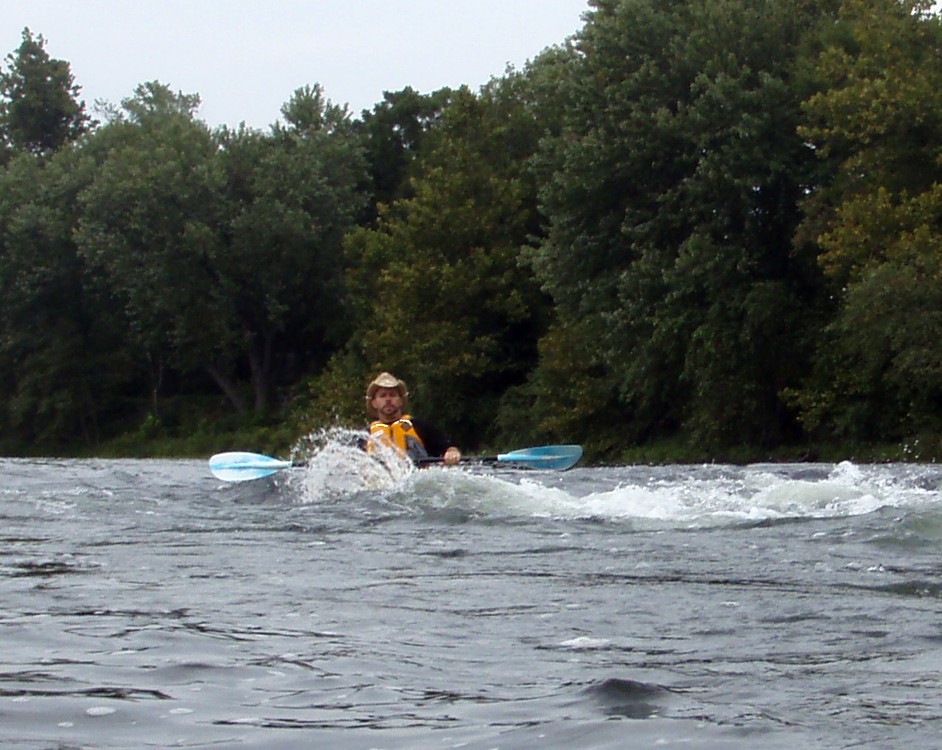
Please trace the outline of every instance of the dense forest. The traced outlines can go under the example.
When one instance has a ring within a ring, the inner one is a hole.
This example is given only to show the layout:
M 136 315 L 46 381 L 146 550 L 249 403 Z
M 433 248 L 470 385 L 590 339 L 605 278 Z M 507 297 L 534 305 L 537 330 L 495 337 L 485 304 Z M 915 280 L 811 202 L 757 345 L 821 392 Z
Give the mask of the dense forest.
M 0 70 L 0 445 L 4 454 L 84 454 L 138 449 L 161 438 L 179 452 L 281 449 L 319 427 L 363 425 L 363 390 L 381 368 L 408 380 L 415 410 L 437 422 L 467 449 L 578 441 L 595 461 L 685 457 L 699 460 L 852 454 L 862 446 L 891 446 L 888 458 L 942 459 L 942 23 L 929 2 L 905 0 L 590 0 L 579 32 L 477 90 L 395 91 L 358 116 L 331 102 L 316 82 L 293 92 L 270 130 L 211 128 L 198 118 L 199 96 L 145 81 L 126 100 L 88 112 L 68 62 L 52 57 L 54 42 L 27 28 Z

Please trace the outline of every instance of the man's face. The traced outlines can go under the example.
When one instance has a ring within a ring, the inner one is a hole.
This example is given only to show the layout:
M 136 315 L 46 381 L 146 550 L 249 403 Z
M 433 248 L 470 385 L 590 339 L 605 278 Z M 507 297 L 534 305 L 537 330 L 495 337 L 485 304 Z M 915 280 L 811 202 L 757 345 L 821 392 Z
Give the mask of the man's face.
M 380 420 L 389 423 L 397 420 L 402 416 L 403 400 L 397 388 L 385 388 L 381 387 L 376 390 L 371 400 L 371 405 Z

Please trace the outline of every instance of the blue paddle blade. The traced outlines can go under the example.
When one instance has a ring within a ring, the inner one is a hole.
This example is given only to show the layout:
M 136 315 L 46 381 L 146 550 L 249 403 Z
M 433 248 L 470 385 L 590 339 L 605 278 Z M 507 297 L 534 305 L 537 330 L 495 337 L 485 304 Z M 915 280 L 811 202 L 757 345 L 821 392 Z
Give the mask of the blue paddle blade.
M 214 476 L 223 481 L 238 482 L 262 478 L 269 476 L 280 470 L 291 466 L 292 462 L 277 459 L 265 455 L 247 452 L 227 452 L 214 455 L 209 459 L 209 467 Z
M 527 466 L 535 469 L 566 470 L 575 465 L 581 458 L 583 451 L 581 445 L 550 445 L 518 450 L 504 454 L 500 454 L 496 457 L 498 462 L 508 462 Z

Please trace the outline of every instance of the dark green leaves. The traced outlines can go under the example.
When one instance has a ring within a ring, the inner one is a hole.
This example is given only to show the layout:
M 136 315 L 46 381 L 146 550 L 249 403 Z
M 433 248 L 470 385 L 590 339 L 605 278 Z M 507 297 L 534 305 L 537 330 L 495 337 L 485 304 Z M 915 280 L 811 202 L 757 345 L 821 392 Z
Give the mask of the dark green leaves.
M 34 37 L 29 29 L 24 29 L 20 48 L 6 57 L 7 68 L 0 71 L 0 138 L 15 151 L 23 151 L 36 155 L 48 154 L 79 137 L 90 124 L 82 102 L 78 101 L 80 88 L 76 86 L 67 61 L 51 59 L 45 49 L 45 41 L 42 36 Z

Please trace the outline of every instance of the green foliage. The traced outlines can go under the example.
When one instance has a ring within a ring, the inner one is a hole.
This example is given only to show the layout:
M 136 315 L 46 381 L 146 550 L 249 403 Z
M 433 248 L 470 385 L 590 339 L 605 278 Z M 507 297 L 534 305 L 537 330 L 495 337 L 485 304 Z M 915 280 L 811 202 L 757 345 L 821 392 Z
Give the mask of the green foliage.
M 245 409 L 241 372 L 249 374 L 255 393 L 255 411 L 268 409 L 273 386 L 294 368 L 323 366 L 345 329 L 335 326 L 342 298 L 341 238 L 363 206 L 358 190 L 364 179 L 364 165 L 357 143 L 341 112 L 320 101 L 317 90 L 299 91 L 286 108 L 292 127 L 280 128 L 268 136 L 245 130 L 215 134 L 192 116 L 199 98 L 174 93 L 154 82 L 138 88 L 136 97 L 123 103 L 126 114 L 99 131 L 102 159 L 93 181 L 81 194 L 83 217 L 76 236 L 85 256 L 105 271 L 117 294 L 124 301 L 141 347 L 183 371 L 205 369 L 240 411 Z
M 594 337 L 588 327 L 577 323 L 566 327 L 552 326 L 539 342 L 539 363 L 526 384 L 509 392 L 505 397 L 500 418 L 503 433 L 511 434 L 525 425 L 527 430 L 517 434 L 524 444 L 577 442 L 583 445 L 588 459 L 610 458 L 639 436 L 631 434 L 632 423 L 624 419 L 618 406 L 617 387 L 599 364 Z
M 35 38 L 28 28 L 23 30 L 21 47 L 6 57 L 7 70 L 0 70 L 0 144 L 4 144 L 16 151 L 40 155 L 48 154 L 75 140 L 86 131 L 91 123 L 85 112 L 84 103 L 79 101 L 80 87 L 76 86 L 67 61 L 51 59 L 45 49 L 46 41 L 41 35 Z
M 101 439 L 104 423 L 120 409 L 127 392 L 140 377 L 119 311 L 112 309 L 107 291 L 89 271 L 77 251 L 71 236 L 78 212 L 76 195 L 89 177 L 79 153 L 65 148 L 42 163 L 29 153 L 16 156 L 0 176 L 0 329 L 0 434 L 19 442 L 42 445 L 49 449 L 71 442 L 78 435 L 92 444 Z
M 238 417 L 229 413 L 221 416 L 219 398 L 188 395 L 166 398 L 163 405 L 167 418 L 163 420 L 150 413 L 130 422 L 127 430 L 118 436 L 104 441 L 95 447 L 93 455 L 112 457 L 132 457 L 139 456 L 167 458 L 205 456 L 250 445 L 255 450 L 272 455 L 288 455 L 296 438 L 295 426 L 290 422 L 253 415 Z
M 234 301 L 237 317 L 233 327 L 253 333 L 248 354 L 254 376 L 279 382 L 298 377 L 301 373 L 320 370 L 351 333 L 346 317 L 342 240 L 363 209 L 366 200 L 360 188 L 365 181 L 365 164 L 361 149 L 344 114 L 327 103 L 321 118 L 309 119 L 267 136 L 250 132 L 229 133 L 224 137 L 222 157 L 227 181 L 227 245 L 216 266 L 227 299 Z M 312 96 L 311 92 L 297 92 L 293 103 Z
M 297 88 L 270 131 L 210 129 L 196 117 L 200 97 L 145 82 L 92 133 L 66 62 L 51 60 L 28 29 L 0 78 L 0 446 L 17 452 L 101 446 L 111 454 L 181 455 L 242 448 L 285 454 L 300 436 L 364 425 L 363 387 L 379 369 L 391 370 L 409 382 L 415 412 L 438 423 L 467 449 L 578 441 L 594 461 L 733 460 L 791 458 L 820 449 L 820 458 L 931 460 L 939 452 L 942 410 L 942 27 L 929 2 L 886 0 L 593 0 L 580 33 L 481 89 L 391 92 L 356 122 L 315 84 Z
M 363 374 L 368 371 L 366 364 L 350 351 L 336 354 L 318 375 L 304 382 L 292 404 L 291 421 L 297 427 L 296 434 L 304 436 L 335 427 L 354 430 L 365 428 L 367 421 L 364 397 L 367 384 Z
M 222 310 L 229 304 L 214 281 L 210 258 L 220 253 L 222 242 L 218 229 L 221 217 L 222 174 L 216 163 L 217 146 L 207 127 L 191 118 L 194 104 L 156 84 L 138 87 L 137 97 L 124 103 L 129 119 L 110 123 L 95 135 L 89 147 L 100 159 L 91 182 L 80 194 L 82 217 L 76 232 L 77 243 L 88 261 L 105 272 L 118 297 L 123 300 L 139 346 L 156 356 L 163 351 L 177 367 L 191 368 L 227 355 L 235 334 L 225 328 Z
M 400 91 L 384 93 L 383 100 L 374 106 L 372 111 L 364 111 L 360 120 L 355 123 L 355 129 L 361 136 L 369 168 L 374 202 L 368 219 L 376 220 L 376 206 L 411 196 L 408 179 L 411 169 L 423 148 L 426 134 L 440 122 L 442 113 L 452 95 L 451 89 L 444 88 L 428 95 L 420 94 L 409 86 Z
M 820 348 L 814 378 L 795 395 L 808 427 L 863 440 L 897 438 L 942 426 L 942 370 L 940 366 L 942 245 L 942 63 L 936 51 L 942 46 L 942 23 L 926 3 L 871 0 L 842 6 L 840 31 L 822 51 L 816 64 L 821 90 L 806 101 L 808 120 L 802 131 L 823 158 L 835 163 L 835 179 L 806 200 L 808 234 L 816 233 L 822 249 L 821 266 L 841 290 L 837 313 L 828 327 L 827 345 Z
M 275 133 L 285 133 L 304 134 L 314 136 L 321 133 L 329 134 L 349 128 L 349 118 L 346 108 L 335 105 L 323 98 L 323 89 L 318 83 L 313 86 L 305 86 L 296 90 L 290 100 L 282 107 L 281 111 L 287 123 L 287 129 L 277 124 L 274 128 Z
M 467 445 L 490 438 L 500 396 L 512 385 L 521 383 L 535 360 L 542 299 L 526 270 L 517 263 L 518 251 L 535 222 L 534 194 L 525 174 L 526 159 L 536 143 L 529 118 L 520 110 L 518 119 L 508 118 L 500 87 L 477 98 L 465 90 L 456 93 L 426 151 L 420 157 L 419 176 L 412 181 L 414 196 L 383 209 L 376 229 L 360 229 L 348 236 L 349 283 L 357 313 L 357 332 L 351 346 L 377 368 L 392 370 L 409 382 L 417 411 L 441 423 L 457 440 Z
M 792 84 L 799 42 L 823 12 L 797 2 L 685 2 L 668 4 L 635 0 L 628 2 L 598 2 L 574 45 L 580 54 L 567 66 L 560 91 L 566 98 L 565 122 L 558 136 L 544 140 L 541 169 L 553 175 L 541 187 L 542 207 L 552 223 L 548 237 L 531 253 L 537 273 L 556 302 L 561 327 L 576 326 L 594 341 L 591 360 L 617 390 L 624 434 L 646 439 L 684 428 L 700 445 L 721 446 L 744 442 L 775 442 L 789 426 L 779 391 L 801 374 L 807 319 L 800 310 L 814 284 L 793 261 L 791 240 L 810 155 L 795 131 L 801 114 L 799 92 Z

